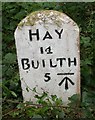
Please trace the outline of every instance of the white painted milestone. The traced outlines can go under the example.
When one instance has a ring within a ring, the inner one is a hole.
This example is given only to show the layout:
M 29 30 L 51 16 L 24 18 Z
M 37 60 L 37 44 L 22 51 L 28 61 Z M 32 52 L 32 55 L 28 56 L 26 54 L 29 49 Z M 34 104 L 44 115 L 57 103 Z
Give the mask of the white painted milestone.
M 76 23 L 69 17 L 65 14 L 57 11 L 50 10 L 46 10 L 44 11 L 37 11 L 32 13 L 21 21 L 18 26 L 15 32 L 15 38 L 19 68 L 21 84 L 24 101 L 32 101 L 36 102 L 34 97 L 35 93 L 31 90 L 36 87 L 36 89 L 40 94 L 44 91 L 48 92 L 49 95 L 57 95 L 57 97 L 61 98 L 66 105 L 68 102 L 68 97 L 72 96 L 74 94 L 79 94 L 80 92 L 80 60 L 79 39 L 79 29 Z

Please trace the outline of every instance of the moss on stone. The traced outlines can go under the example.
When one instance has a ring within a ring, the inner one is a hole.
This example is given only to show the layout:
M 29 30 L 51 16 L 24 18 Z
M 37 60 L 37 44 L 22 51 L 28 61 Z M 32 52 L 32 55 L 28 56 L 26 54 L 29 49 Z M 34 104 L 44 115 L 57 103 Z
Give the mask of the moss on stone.
M 18 28 L 20 29 L 24 26 L 33 26 L 40 20 L 44 23 L 49 23 L 48 20 L 49 19 L 53 21 L 58 27 L 60 27 L 62 23 L 62 20 L 58 18 L 60 17 L 58 16 L 62 16 L 63 13 L 57 12 L 59 11 L 49 10 L 44 10 L 40 11 L 37 11 L 33 12 L 28 16 L 25 18 L 18 24 Z

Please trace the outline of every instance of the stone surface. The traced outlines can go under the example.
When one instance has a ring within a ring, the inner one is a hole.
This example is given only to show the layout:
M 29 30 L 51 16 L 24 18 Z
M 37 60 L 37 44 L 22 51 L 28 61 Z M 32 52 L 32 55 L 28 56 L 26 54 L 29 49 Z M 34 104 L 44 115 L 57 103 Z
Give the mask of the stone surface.
M 44 92 L 42 91 L 46 91 L 51 95 L 57 95 L 57 97 L 61 97 L 64 103 L 67 104 L 68 102 L 68 97 L 72 96 L 73 94 L 80 93 L 80 60 L 79 39 L 79 29 L 77 25 L 73 20 L 63 13 L 56 11 L 50 10 L 46 10 L 44 11 L 40 11 L 34 12 L 32 13 L 20 22 L 15 32 L 15 39 L 17 51 L 17 56 L 18 60 L 19 68 L 21 83 L 22 90 L 24 101 L 31 101 L 31 100 L 35 102 L 35 98 L 34 97 L 35 93 L 31 90 L 36 87 L 37 91 L 40 93 Z

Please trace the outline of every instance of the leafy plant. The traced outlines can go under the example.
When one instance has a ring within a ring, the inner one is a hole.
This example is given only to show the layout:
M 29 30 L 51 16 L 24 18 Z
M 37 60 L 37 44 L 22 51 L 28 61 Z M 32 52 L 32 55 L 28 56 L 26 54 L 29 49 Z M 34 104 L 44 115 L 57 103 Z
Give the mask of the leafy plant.
M 6 117 L 7 118 L 10 113 L 13 117 L 17 117 L 21 120 L 22 118 L 26 120 L 27 117 L 27 119 L 31 117 L 35 119 L 35 117 L 42 118 L 42 117 L 58 118 L 62 117 L 63 118 L 72 118 L 86 118 L 90 117 L 95 118 L 95 107 L 94 109 L 95 103 L 95 92 L 94 94 L 95 88 L 95 74 L 94 76 L 95 70 L 95 18 L 95 2 L 91 3 L 80 3 L 57 2 L 33 2 L 3 2 L 2 5 L 2 65 L 2 79 L 2 85 L 3 91 L 2 95 L 3 97 L 2 101 L 4 118 Z M 31 102 L 23 103 L 22 102 L 22 94 L 19 75 L 16 54 L 15 42 L 14 37 L 14 32 L 19 22 L 26 16 L 32 12 L 38 10 L 48 10 L 55 10 L 63 12 L 72 18 L 78 25 L 80 29 L 80 44 L 81 66 L 81 78 L 82 96 L 81 101 L 77 101 L 78 95 L 75 95 L 68 99 L 72 102 L 67 105 L 69 106 L 64 108 L 64 106 L 62 102 L 56 95 L 52 96 L 51 96 L 50 100 L 48 94 L 43 92 L 42 96 L 37 95 L 35 96 L 37 100 L 37 105 L 33 105 Z M 47 99 L 46 101 L 44 100 Z
M 13 117 L 11 118 L 17 118 L 19 119 L 23 117 L 24 118 L 30 119 L 33 118 L 31 119 L 37 118 L 41 118 L 42 120 L 46 119 L 50 120 L 48 119 L 52 119 L 56 120 L 54 119 L 65 118 L 73 118 L 71 119 L 75 118 L 79 119 L 80 118 L 90 118 L 94 119 L 95 115 L 91 112 L 94 112 L 95 114 L 95 109 L 91 109 L 94 107 L 89 105 L 91 104 L 88 104 L 88 101 L 86 101 L 88 98 L 86 95 L 85 99 L 84 97 L 82 102 L 80 102 L 80 95 L 76 94 L 75 94 L 69 98 L 69 102 L 70 101 L 68 105 L 66 106 L 64 106 L 64 104 L 60 98 L 56 98 L 58 97 L 55 95 L 48 96 L 47 92 L 42 91 L 44 92 L 42 94 L 38 94 L 37 90 L 36 92 L 35 90 L 36 93 L 35 98 L 37 99 L 36 102 L 37 103 L 33 103 L 32 101 L 25 102 L 23 103 L 24 102 L 19 102 L 14 110 L 11 111 L 4 115 L 4 116 L 9 115 Z

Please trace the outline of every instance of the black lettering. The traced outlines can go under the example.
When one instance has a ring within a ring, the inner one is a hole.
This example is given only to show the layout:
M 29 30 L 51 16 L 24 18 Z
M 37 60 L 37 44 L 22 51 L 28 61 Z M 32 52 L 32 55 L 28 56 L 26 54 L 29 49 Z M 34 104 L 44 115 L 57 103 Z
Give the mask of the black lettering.
M 48 78 L 43 80 L 46 82 L 47 82 L 51 79 L 50 74 L 51 73 L 45 73 L 45 76 L 44 77 Z
M 63 61 L 64 59 L 66 62 L 66 58 L 57 58 L 57 61 L 60 61 L 60 67 L 62 67 Z
M 74 73 L 57 73 L 57 75 L 74 75 Z
M 50 46 L 45 49 L 42 48 L 44 47 L 40 47 L 40 50 L 41 54 L 44 54 L 45 51 L 47 54 L 52 54 L 53 53 Z
M 51 58 L 50 60 L 50 67 L 56 67 L 58 65 L 55 64 L 54 66 Z
M 49 47 L 44 50 L 48 53 L 46 54 L 52 54 L 54 52 L 51 51 L 51 47 L 49 45 Z
M 21 58 L 22 67 L 25 71 L 26 70 L 30 68 L 29 59 L 27 58 L 23 58 L 22 60 Z
M 61 39 L 61 35 L 63 31 L 63 30 L 62 28 L 60 32 L 59 33 L 56 29 L 55 32 L 59 35 L 59 39 Z
M 40 47 L 40 51 L 42 55 L 44 53 L 43 48 L 44 47 Z
M 71 63 L 73 63 L 76 67 L 77 62 L 76 64 L 76 59 L 75 57 L 73 61 L 72 62 L 70 58 L 68 58 L 68 66 L 71 67 Z
M 48 39 L 52 39 L 52 37 L 48 31 L 47 31 L 43 39 L 43 40 Z
M 44 68 L 45 66 L 45 60 L 42 60 L 42 64 Z
M 32 38 L 32 36 L 36 36 L 38 41 L 39 39 L 39 31 L 40 30 L 36 29 L 36 33 L 32 33 L 32 30 L 29 30 L 29 35 L 30 41 L 34 40 Z
M 38 60 L 35 67 L 34 63 L 35 64 L 33 60 L 30 62 L 32 62 L 32 66 L 35 70 L 36 69 L 39 67 L 39 63 Z

